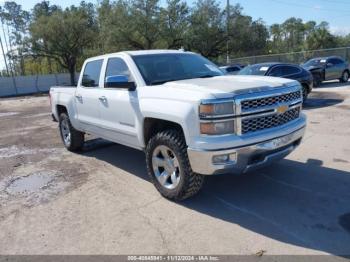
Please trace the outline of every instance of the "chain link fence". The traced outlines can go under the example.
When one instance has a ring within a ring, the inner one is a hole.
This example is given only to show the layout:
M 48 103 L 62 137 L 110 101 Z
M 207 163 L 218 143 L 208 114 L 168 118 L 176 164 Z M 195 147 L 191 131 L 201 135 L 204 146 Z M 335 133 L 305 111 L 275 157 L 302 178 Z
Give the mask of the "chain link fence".
M 246 57 L 236 58 L 230 59 L 230 64 L 243 64 L 245 65 L 250 64 L 254 64 L 268 62 L 276 62 L 291 63 L 300 64 L 312 58 L 321 57 L 334 56 L 338 56 L 350 62 L 350 47 L 346 47 L 342 48 L 338 48 L 326 49 L 306 51 L 286 53 L 266 55 Z

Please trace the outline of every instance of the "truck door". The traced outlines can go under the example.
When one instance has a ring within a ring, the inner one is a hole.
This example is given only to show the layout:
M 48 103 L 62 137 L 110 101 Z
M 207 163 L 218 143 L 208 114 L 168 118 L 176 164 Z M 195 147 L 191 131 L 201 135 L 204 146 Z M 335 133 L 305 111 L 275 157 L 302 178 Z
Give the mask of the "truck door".
M 81 76 L 79 82 L 75 96 L 77 115 L 78 120 L 84 130 L 89 131 L 96 133 L 98 130 L 97 126 L 98 126 L 100 121 L 99 106 L 99 100 L 101 87 L 100 86 L 100 77 L 103 59 L 99 59 L 86 62 Z
M 137 91 L 130 91 L 126 88 L 108 87 L 105 83 L 103 88 L 100 91 L 100 99 L 99 104 L 101 120 L 101 126 L 104 130 L 102 135 L 107 139 L 134 147 L 139 147 L 139 141 L 137 137 L 137 118 L 140 114 L 139 105 L 138 107 Z M 106 60 L 104 80 L 111 77 L 123 78 L 130 82 L 135 82 L 126 63 L 121 57 L 111 57 Z

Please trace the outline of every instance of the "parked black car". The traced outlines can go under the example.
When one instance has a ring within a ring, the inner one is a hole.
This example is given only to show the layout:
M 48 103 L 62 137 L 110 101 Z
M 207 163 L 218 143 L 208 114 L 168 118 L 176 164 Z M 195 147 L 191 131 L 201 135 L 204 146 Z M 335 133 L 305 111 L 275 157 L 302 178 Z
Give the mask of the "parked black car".
M 231 64 L 233 65 L 221 66 L 220 68 L 225 74 L 230 75 L 237 75 L 239 71 L 245 67 L 245 65 L 239 64 Z
M 346 82 L 349 80 L 350 70 L 349 64 L 343 59 L 339 57 L 335 56 L 329 57 L 323 57 L 311 59 L 301 66 L 312 73 L 314 78 L 314 86 L 319 86 L 322 82 L 322 81 L 339 79 L 340 82 Z
M 241 70 L 238 74 L 241 75 L 254 75 L 269 76 L 287 78 L 296 80 L 300 82 L 303 88 L 303 96 L 306 101 L 308 94 L 312 91 L 313 85 L 313 77 L 311 73 L 298 65 L 282 63 L 275 63 L 265 63 L 250 65 Z

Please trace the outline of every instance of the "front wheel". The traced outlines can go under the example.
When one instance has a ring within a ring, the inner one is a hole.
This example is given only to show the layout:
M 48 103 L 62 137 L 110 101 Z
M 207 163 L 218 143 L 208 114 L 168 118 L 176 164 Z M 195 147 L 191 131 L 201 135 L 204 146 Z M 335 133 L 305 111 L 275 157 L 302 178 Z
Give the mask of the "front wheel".
M 308 94 L 308 87 L 304 85 L 302 87 L 303 103 L 304 102 L 307 100 Z
M 151 138 L 146 148 L 146 153 L 147 171 L 153 183 L 162 196 L 175 201 L 183 200 L 196 194 L 201 189 L 204 180 L 204 176 L 193 172 L 190 165 L 187 153 L 187 147 L 183 137 L 180 132 L 173 130 L 167 130 L 158 133 Z
M 340 82 L 344 83 L 348 82 L 349 78 L 349 72 L 348 71 L 344 71 L 341 78 L 340 77 Z
M 65 146 L 69 151 L 73 151 L 73 152 L 81 150 L 83 146 L 84 142 L 84 133 L 81 132 L 75 129 L 71 124 L 69 117 L 66 113 L 61 113 L 59 117 L 59 128 L 62 141 Z

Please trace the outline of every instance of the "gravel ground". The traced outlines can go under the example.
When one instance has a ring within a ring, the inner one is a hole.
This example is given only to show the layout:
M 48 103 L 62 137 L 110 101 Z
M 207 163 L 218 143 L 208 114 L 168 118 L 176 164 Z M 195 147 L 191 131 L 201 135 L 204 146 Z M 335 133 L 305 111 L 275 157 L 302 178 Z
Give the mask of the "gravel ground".
M 56 123 L 51 121 L 48 96 L 42 96 L 0 99 L 0 254 L 257 254 L 331 254 L 342 255 L 350 253 L 350 87 L 335 82 L 325 84 L 320 88 L 315 89 L 305 107 L 305 111 L 308 116 L 308 126 L 306 135 L 301 146 L 287 158 L 269 167 L 244 176 L 227 175 L 208 177 L 204 187 L 199 195 L 182 203 L 174 203 L 161 198 L 147 177 L 143 153 L 126 147 L 90 137 L 83 152 L 79 154 L 70 153 L 64 149 L 60 140 Z

